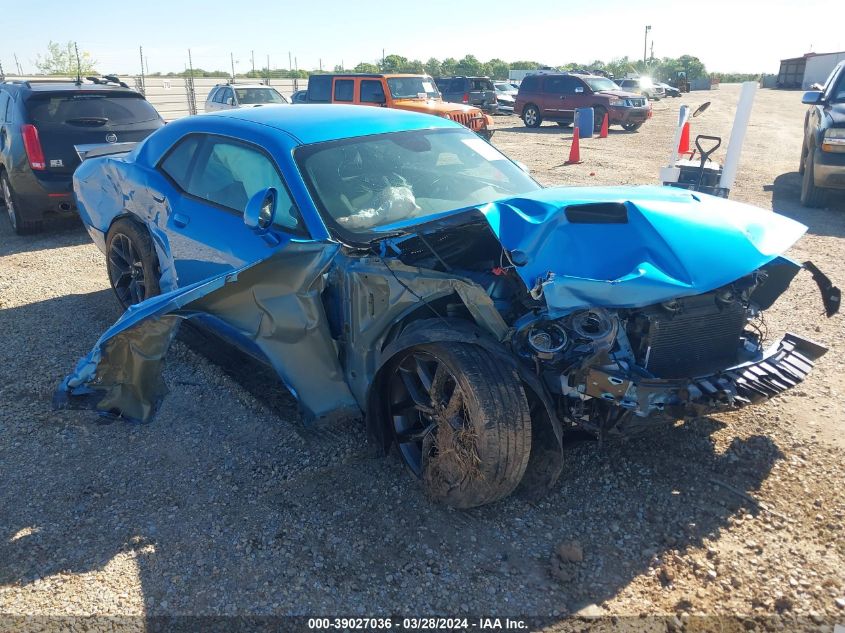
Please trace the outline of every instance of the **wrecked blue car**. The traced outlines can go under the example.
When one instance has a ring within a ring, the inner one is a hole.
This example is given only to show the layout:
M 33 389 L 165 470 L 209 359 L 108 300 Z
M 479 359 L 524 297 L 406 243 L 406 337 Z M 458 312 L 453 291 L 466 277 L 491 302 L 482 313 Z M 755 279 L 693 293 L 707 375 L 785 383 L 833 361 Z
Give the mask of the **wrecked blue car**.
M 384 453 L 393 445 L 432 499 L 461 508 L 486 504 L 521 488 L 533 496 L 551 488 L 562 470 L 562 441 L 575 429 L 606 437 L 635 431 L 652 422 L 724 411 L 767 399 L 801 382 L 826 348 L 794 334 L 767 342 L 761 318 L 802 268 L 809 268 L 822 292 L 819 308 L 831 315 L 839 308 L 839 291 L 811 263 L 799 264 L 782 256 L 807 228 L 783 216 L 723 199 L 662 187 L 542 188 L 517 164 L 461 125 L 428 115 L 356 106 L 287 106 L 239 110 L 187 118 L 167 125 L 127 154 L 92 158 L 79 166 L 74 183 L 80 214 L 93 240 L 106 255 L 111 286 L 127 311 L 56 390 L 56 406 L 95 409 L 105 415 L 143 422 L 152 419 L 166 392 L 161 365 L 181 321 L 192 318 L 272 366 L 300 403 L 305 423 L 364 420 L 370 441 Z

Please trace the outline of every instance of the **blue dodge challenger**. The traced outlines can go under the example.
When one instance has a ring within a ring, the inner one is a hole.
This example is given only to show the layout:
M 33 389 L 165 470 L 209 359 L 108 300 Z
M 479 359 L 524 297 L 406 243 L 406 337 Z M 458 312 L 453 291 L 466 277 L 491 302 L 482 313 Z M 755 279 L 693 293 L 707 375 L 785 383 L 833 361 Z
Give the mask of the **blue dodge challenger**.
M 106 255 L 110 283 L 126 312 L 56 390 L 55 406 L 98 409 L 104 416 L 150 421 L 166 392 L 160 369 L 180 321 L 192 318 L 271 366 L 299 401 L 306 423 L 364 419 L 369 439 L 383 452 L 394 446 L 431 499 L 461 508 L 489 503 L 520 488 L 532 496 L 551 488 L 561 471 L 563 438 L 575 428 L 600 436 L 629 433 L 650 424 L 736 408 L 770 398 L 802 381 L 826 348 L 792 333 L 772 342 L 764 340 L 762 317 L 802 268 L 809 269 L 821 289 L 820 305 L 830 317 L 839 308 L 839 290 L 811 263 L 798 264 L 782 255 L 807 228 L 778 214 L 707 195 L 661 187 L 543 188 L 518 165 L 466 128 L 442 118 L 381 108 L 315 105 L 266 107 L 191 117 L 166 125 L 127 154 L 91 157 L 75 172 L 74 187 L 80 214 L 94 242 Z

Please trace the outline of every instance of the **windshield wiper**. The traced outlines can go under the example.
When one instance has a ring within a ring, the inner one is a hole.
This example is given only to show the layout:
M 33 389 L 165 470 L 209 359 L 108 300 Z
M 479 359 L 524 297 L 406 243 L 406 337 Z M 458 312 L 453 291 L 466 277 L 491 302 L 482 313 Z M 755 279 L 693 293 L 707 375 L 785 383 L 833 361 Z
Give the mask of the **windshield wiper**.
M 104 125 L 108 123 L 109 119 L 104 117 L 80 117 L 76 118 L 66 119 L 64 123 L 75 125 L 79 125 L 100 126 Z

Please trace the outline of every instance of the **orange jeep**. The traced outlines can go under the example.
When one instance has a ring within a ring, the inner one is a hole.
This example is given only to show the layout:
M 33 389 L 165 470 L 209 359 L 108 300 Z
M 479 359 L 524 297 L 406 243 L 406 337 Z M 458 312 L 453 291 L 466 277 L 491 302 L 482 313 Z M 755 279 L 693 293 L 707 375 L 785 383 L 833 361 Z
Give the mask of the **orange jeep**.
M 402 74 L 323 74 L 310 76 L 308 86 L 306 103 L 331 103 L 369 105 L 409 110 L 436 115 L 456 121 L 488 139 L 492 136 L 493 132 L 490 128 L 493 120 L 478 108 L 462 104 L 444 102 L 433 79 L 426 75 Z

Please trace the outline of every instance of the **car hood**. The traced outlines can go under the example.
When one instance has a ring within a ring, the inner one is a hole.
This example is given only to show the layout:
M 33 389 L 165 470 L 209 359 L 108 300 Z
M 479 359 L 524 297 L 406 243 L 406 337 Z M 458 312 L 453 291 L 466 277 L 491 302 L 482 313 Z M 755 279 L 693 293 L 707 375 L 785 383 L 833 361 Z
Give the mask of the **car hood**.
M 446 102 L 431 99 L 427 100 L 418 99 L 403 99 L 394 101 L 394 107 L 398 109 L 408 110 L 418 112 L 436 114 L 441 116 L 450 113 L 458 112 L 469 113 L 480 113 L 479 109 L 473 106 Z
M 624 90 L 607 90 L 605 91 L 601 91 L 595 94 L 597 94 L 625 99 L 628 98 L 641 98 L 644 96 L 641 94 L 632 92 Z
M 836 104 L 832 104 L 828 110 L 828 114 L 832 120 L 834 126 L 841 127 L 845 127 L 845 103 L 838 103 Z
M 641 307 L 680 297 L 711 291 L 745 276 L 782 254 L 803 235 L 807 227 L 779 214 L 729 200 L 667 187 L 650 186 L 586 188 L 567 187 L 544 189 L 527 195 L 485 204 L 479 208 L 493 232 L 517 264 L 515 270 L 529 289 L 543 295 L 551 312 L 560 314 L 591 306 L 618 307 Z

